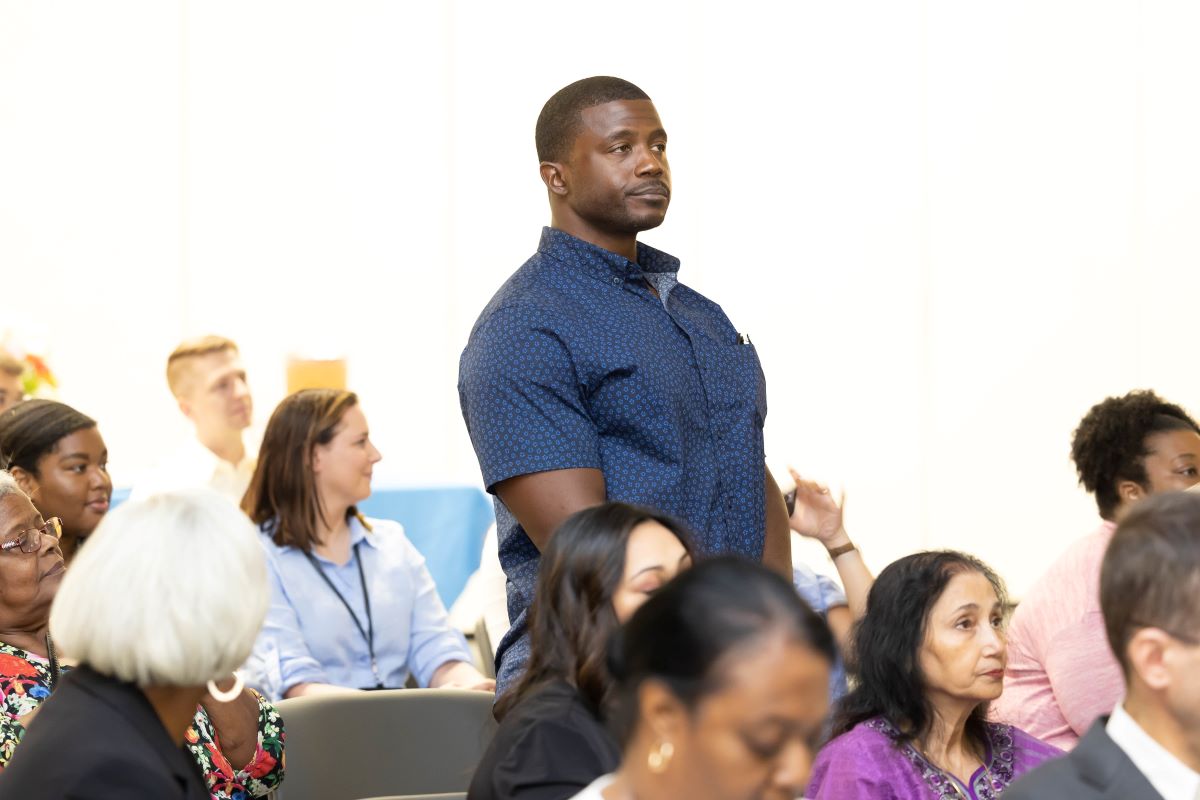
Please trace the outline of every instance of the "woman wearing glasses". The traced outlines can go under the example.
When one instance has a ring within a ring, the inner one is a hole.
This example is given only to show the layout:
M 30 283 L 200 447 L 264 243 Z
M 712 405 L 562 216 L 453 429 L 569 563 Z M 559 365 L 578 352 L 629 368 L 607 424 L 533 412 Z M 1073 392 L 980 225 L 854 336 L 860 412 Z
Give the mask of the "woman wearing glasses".
M 452 627 L 423 558 L 394 521 L 365 519 L 355 506 L 370 496 L 372 471 L 381 456 L 370 440 L 366 419 L 354 393 L 328 389 L 305 389 L 285 398 L 272 414 L 263 437 L 255 472 L 241 506 L 262 532 L 272 591 L 272 604 L 247 669 L 249 683 L 273 698 L 355 689 L 403 688 L 412 675 L 420 686 L 494 690 L 495 684 L 475 669 L 464 636 Z
M 46 400 L 29 400 L 0 414 L 0 468 L 10 469 L 0 477 L 0 498 L 18 495 L 36 509 L 39 519 L 36 532 L 31 525 L 17 529 L 12 518 L 0 517 L 0 643 L 0 770 L 7 764 L 29 717 L 55 687 L 56 660 L 53 645 L 46 637 L 49 609 L 58 582 L 45 572 L 53 567 L 45 558 L 68 563 L 107 513 L 112 486 L 107 470 L 107 449 L 95 421 L 63 403 Z M 187 737 L 188 747 L 199 764 L 213 798 L 265 797 L 283 778 L 283 729 L 276 709 L 251 689 L 243 689 L 235 702 L 223 703 L 207 697 L 201 703 Z M 219 685 L 227 691 L 235 682 L 232 676 Z M 29 576 L 36 572 L 42 576 L 36 582 Z

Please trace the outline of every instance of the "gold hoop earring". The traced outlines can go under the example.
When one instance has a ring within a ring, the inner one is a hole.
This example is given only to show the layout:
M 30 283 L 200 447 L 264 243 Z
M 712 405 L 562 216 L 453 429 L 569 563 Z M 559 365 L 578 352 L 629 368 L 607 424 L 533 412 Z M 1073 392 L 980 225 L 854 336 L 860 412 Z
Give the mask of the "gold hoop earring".
M 650 752 L 647 759 L 648 768 L 655 773 L 661 773 L 666 770 L 675 750 L 670 742 L 664 741 L 659 744 L 657 749 Z

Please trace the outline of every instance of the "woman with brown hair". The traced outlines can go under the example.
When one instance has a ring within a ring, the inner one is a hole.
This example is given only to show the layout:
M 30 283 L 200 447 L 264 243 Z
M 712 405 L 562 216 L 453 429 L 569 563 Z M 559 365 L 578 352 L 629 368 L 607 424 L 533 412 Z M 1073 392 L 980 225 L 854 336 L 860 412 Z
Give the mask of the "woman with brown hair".
M 310 388 L 287 397 L 274 411 L 265 432 L 256 469 L 241 507 L 260 528 L 266 552 L 272 599 L 267 618 L 247 667 L 249 683 L 275 699 L 331 690 L 402 688 L 412 674 L 420 686 L 494 690 L 494 685 L 471 665 L 471 655 L 462 634 L 452 628 L 423 558 L 404 535 L 398 522 L 365 519 L 355 507 L 369 496 L 373 467 L 382 457 L 370 440 L 366 419 L 353 392 Z
M 495 711 L 502 724 L 477 769 L 468 794 L 469 800 L 556 800 L 569 797 L 618 765 L 620 748 L 605 726 L 611 705 L 612 681 L 606 663 L 607 644 L 613 633 L 636 609 L 675 575 L 692 564 L 693 548 L 680 524 L 663 515 L 623 503 L 613 502 L 581 511 L 568 518 L 550 540 L 541 558 L 534 599 L 530 609 L 531 655 L 521 679 L 499 698 Z

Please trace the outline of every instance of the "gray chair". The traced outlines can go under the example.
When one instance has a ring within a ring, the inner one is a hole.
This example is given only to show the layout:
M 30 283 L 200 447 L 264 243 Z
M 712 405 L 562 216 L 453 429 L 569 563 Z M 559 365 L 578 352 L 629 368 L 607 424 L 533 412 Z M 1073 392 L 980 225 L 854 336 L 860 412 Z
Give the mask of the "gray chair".
M 402 795 L 433 795 L 465 792 L 476 767 L 495 731 L 492 694 L 453 689 L 405 689 L 322 695 L 286 699 L 276 704 L 284 722 L 286 734 L 286 775 L 278 793 L 279 800 L 345 800 Z
M 473 634 L 473 640 L 479 652 L 481 671 L 488 678 L 496 678 L 494 650 L 486 623 L 486 618 L 481 616 L 477 622 Z

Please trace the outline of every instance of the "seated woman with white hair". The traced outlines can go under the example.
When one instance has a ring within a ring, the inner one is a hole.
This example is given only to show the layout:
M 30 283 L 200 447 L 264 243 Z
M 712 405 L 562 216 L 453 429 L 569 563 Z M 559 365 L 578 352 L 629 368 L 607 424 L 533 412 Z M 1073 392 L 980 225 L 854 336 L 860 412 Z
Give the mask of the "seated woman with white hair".
M 268 597 L 264 559 L 253 526 L 227 501 L 207 490 L 166 494 L 126 505 L 106 516 L 67 572 L 57 538 L 58 524 L 44 519 L 8 473 L 0 472 L 0 640 L 21 647 L 38 666 L 22 677 L 9 669 L 4 692 L 43 699 L 53 690 L 54 701 L 28 709 L 20 722 L 4 721 L 20 738 L 0 779 L 0 798 L 209 798 L 221 789 L 213 783 L 211 759 L 221 754 L 216 740 L 201 741 L 198 732 L 212 729 L 199 702 L 241 700 L 241 679 L 229 691 L 218 690 L 213 681 L 226 679 L 247 657 L 267 611 Z M 283 730 L 277 716 L 260 734 L 282 743 Z M 79 663 L 74 669 L 58 664 L 56 647 Z M 208 580 L 212 565 L 219 565 L 223 581 Z M 36 723 L 24 730 L 31 711 L 37 711 Z

